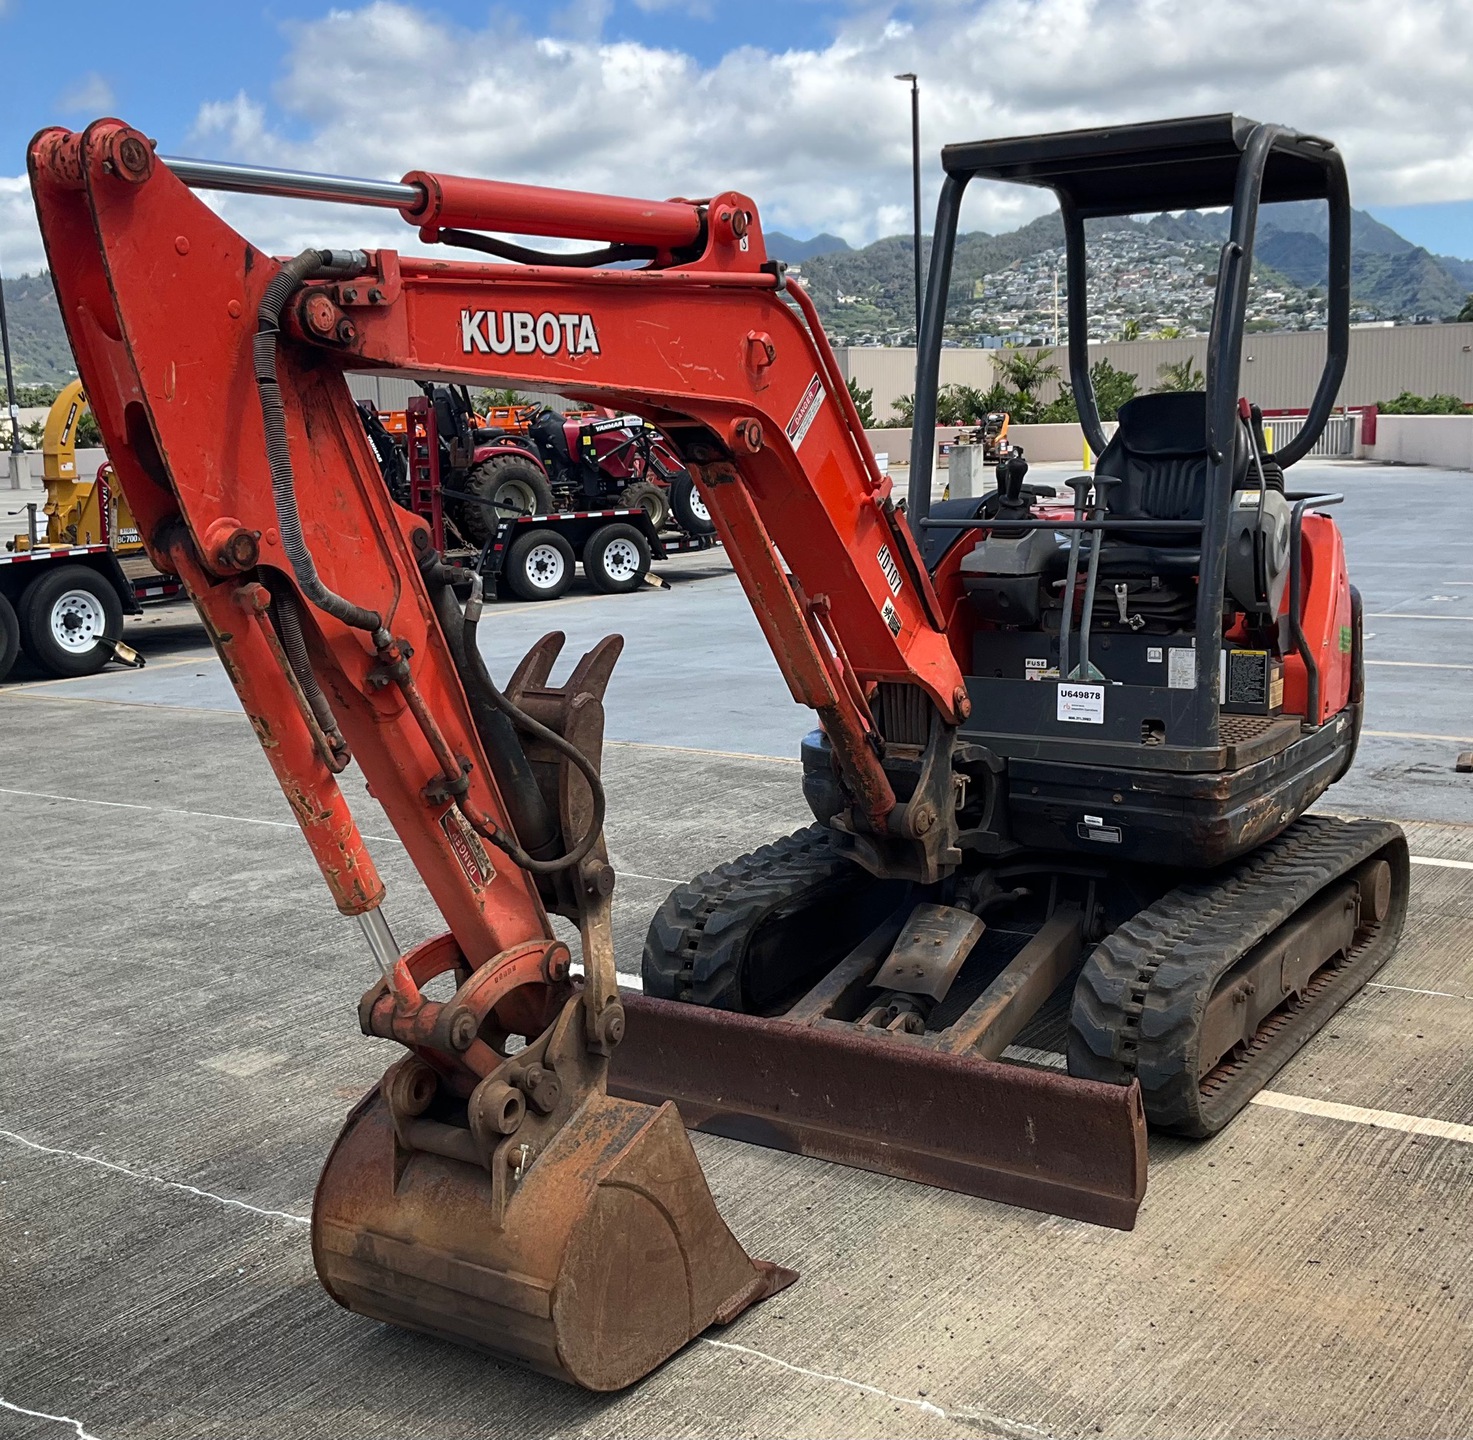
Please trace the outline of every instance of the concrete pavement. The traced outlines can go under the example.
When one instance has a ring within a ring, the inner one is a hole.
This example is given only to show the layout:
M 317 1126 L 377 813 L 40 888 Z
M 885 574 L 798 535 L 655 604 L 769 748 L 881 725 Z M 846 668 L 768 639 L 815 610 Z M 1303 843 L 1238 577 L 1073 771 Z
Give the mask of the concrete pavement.
M 217 664 L 186 615 L 160 611 L 138 631 L 150 669 L 0 689 L 0 909 L 9 1003 L 0 1008 L 0 1434 L 134 1436 L 976 1436 L 1465 1435 L 1473 1426 L 1473 1251 L 1467 1203 L 1473 1169 L 1473 779 L 1452 774 L 1453 749 L 1471 730 L 1468 669 L 1473 663 L 1473 567 L 1460 508 L 1466 476 L 1328 465 L 1295 481 L 1342 489 L 1353 576 L 1367 597 L 1371 701 L 1360 761 L 1327 807 L 1403 819 L 1417 858 L 1408 935 L 1387 968 L 1216 1142 L 1152 1141 L 1150 1188 L 1134 1233 L 1115 1233 L 704 1136 L 695 1141 L 721 1210 L 751 1252 L 800 1269 L 796 1287 L 689 1348 L 628 1394 L 599 1398 L 337 1310 L 313 1278 L 304 1227 L 317 1171 L 346 1110 L 387 1064 L 393 1047 L 359 1037 L 352 1009 L 372 970 L 355 926 L 338 917 Z M 673 882 L 807 822 L 793 757 L 809 716 L 793 705 L 721 557 L 695 557 L 668 592 L 489 609 L 481 629 L 496 673 L 554 624 L 583 644 L 619 628 L 630 640 L 610 697 L 609 791 L 619 968 L 634 974 L 648 916 Z M 366 798 L 359 818 L 390 891 L 388 911 L 404 943 L 443 928 L 391 831 Z

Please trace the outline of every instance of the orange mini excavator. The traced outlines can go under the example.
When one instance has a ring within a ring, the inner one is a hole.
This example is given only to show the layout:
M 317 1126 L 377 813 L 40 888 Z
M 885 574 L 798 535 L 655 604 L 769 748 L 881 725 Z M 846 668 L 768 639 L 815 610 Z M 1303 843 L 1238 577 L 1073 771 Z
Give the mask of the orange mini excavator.
M 1284 475 L 1322 429 L 1345 367 L 1350 207 L 1341 158 L 1326 141 L 1228 116 L 948 147 L 923 331 L 908 515 L 876 465 L 810 300 L 766 254 L 756 206 L 741 194 L 651 203 L 418 172 L 388 184 L 159 157 L 146 137 L 116 120 L 38 134 L 29 151 L 34 196 L 76 362 L 152 561 L 187 585 L 341 912 L 356 918 L 383 975 L 359 1001 L 360 1028 L 407 1051 L 351 1113 L 325 1167 L 313 1206 L 313 1258 L 328 1292 L 354 1311 L 463 1341 L 600 1390 L 628 1385 L 696 1335 L 791 1281 L 791 1271 L 749 1259 L 718 1216 L 685 1131 L 695 1127 L 1127 1229 L 1145 1192 L 1146 1121 L 1193 1136 L 1216 1132 L 1382 963 L 1399 937 L 1407 895 L 1407 846 L 1395 826 L 1303 815 L 1352 760 L 1361 712 L 1360 612 L 1326 496 L 1290 492 Z M 351 370 L 533 388 L 648 415 L 681 451 L 792 692 L 820 721 L 801 749 L 814 826 L 677 888 L 651 924 L 641 995 L 616 988 L 600 765 L 604 691 L 622 642 L 607 638 L 552 685 L 561 635 L 547 636 L 499 686 L 478 651 L 479 590 L 462 607 L 423 518 L 392 503 L 343 377 Z M 1006 457 L 993 494 L 931 506 L 934 396 L 960 197 L 975 175 L 1052 187 L 1069 237 L 1071 384 L 1098 465 L 1063 503 L 1026 482 L 1026 460 Z M 1231 205 L 1203 394 L 1138 397 L 1106 437 L 1088 384 L 1085 220 L 1188 206 Z M 1330 208 L 1330 321 L 1325 369 L 1301 434 L 1269 455 L 1257 414 L 1236 389 L 1259 199 L 1324 199 Z M 192 193 L 213 187 L 396 208 L 424 241 L 488 252 L 512 264 L 313 248 L 284 261 L 259 252 Z M 444 916 L 446 932 L 402 952 L 337 776 L 357 763 Z M 583 255 L 539 256 L 494 232 L 595 241 Z M 581 975 L 548 913 L 579 924 Z

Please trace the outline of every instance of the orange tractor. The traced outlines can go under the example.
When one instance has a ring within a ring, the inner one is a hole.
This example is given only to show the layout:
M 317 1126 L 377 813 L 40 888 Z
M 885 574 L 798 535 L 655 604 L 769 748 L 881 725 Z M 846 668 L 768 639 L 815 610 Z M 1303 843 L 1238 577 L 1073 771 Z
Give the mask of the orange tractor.
M 1395 825 L 1303 814 L 1352 761 L 1363 703 L 1360 613 L 1328 495 L 1293 492 L 1285 477 L 1324 427 L 1348 354 L 1350 208 L 1343 167 L 1332 144 L 1279 127 L 1213 117 L 948 147 L 922 334 L 908 510 L 879 471 L 809 297 L 767 256 L 756 206 L 743 194 L 653 203 L 413 171 L 397 183 L 333 180 L 158 157 L 146 137 L 114 119 L 34 138 L 29 171 L 53 275 L 80 371 L 150 557 L 192 594 L 341 912 L 355 919 L 381 975 L 358 1002 L 358 1025 L 405 1052 L 347 1117 L 314 1198 L 311 1245 L 323 1285 L 351 1309 L 490 1350 L 597 1389 L 619 1388 L 795 1277 L 746 1255 L 716 1212 L 685 1131 L 690 1126 L 1126 1229 L 1146 1192 L 1146 1123 L 1194 1137 L 1217 1132 L 1390 955 L 1403 925 L 1407 845 Z M 343 380 L 363 370 L 541 389 L 650 417 L 687 465 L 792 693 L 820 722 L 801 749 L 813 826 L 676 888 L 649 929 L 642 996 L 616 986 L 600 760 L 604 692 L 623 642 L 610 636 L 552 684 L 562 635 L 548 635 L 498 684 L 480 656 L 478 586 L 462 608 L 424 519 L 392 502 Z M 951 259 L 965 187 L 976 177 L 1050 186 L 1061 199 L 1068 249 L 1072 389 L 1099 466 L 1062 503 L 1024 485 L 1026 461 L 1009 456 L 991 495 L 931 505 L 934 406 Z M 1231 207 L 1204 393 L 1137 398 L 1106 443 L 1088 379 L 1085 219 L 1215 204 Z M 1302 431 L 1273 455 L 1237 383 L 1259 200 L 1329 203 L 1330 317 L 1325 368 Z M 397 209 L 423 240 L 495 253 L 512 264 L 322 248 L 279 260 L 258 251 L 190 191 L 192 185 L 326 196 Z M 404 950 L 338 776 L 360 768 L 444 916 L 446 931 Z M 509 248 L 493 231 L 600 242 L 578 257 Z M 578 924 L 581 972 L 548 916 Z

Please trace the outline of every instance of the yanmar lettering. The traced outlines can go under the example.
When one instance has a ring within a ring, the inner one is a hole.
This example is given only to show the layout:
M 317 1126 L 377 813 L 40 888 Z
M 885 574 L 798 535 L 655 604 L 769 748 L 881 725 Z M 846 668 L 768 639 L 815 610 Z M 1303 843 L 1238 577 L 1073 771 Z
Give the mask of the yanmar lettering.
M 544 313 L 464 310 L 461 316 L 463 353 L 531 354 L 537 351 L 549 356 L 562 353 L 572 356 L 601 352 L 592 316 L 585 313 Z

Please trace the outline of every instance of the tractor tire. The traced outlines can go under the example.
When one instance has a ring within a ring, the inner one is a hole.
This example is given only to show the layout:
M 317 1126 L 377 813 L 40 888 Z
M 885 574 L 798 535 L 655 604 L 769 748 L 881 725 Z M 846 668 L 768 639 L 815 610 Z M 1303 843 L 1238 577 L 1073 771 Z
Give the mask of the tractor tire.
M 572 547 L 564 536 L 555 530 L 534 528 L 521 535 L 510 547 L 503 575 L 513 594 L 526 601 L 542 601 L 558 598 L 567 591 L 575 575 L 575 557 Z
M 618 497 L 620 508 L 643 508 L 657 534 L 664 529 L 670 518 L 671 504 L 668 492 L 662 487 L 650 481 L 641 481 L 628 486 Z
M 74 678 L 99 672 L 108 662 L 113 652 L 108 642 L 121 638 L 124 612 L 116 592 L 104 577 L 84 566 L 72 564 L 54 568 L 32 581 L 23 594 L 19 610 L 20 643 L 31 661 L 48 674 L 61 678 Z
M 715 526 L 704 500 L 689 473 L 684 471 L 671 482 L 670 493 L 671 507 L 677 522 L 686 533 L 696 538 L 715 533 Z
M 0 593 L 0 682 L 6 678 L 20 652 L 19 624 L 14 608 L 7 597 Z
M 461 528 L 467 540 L 479 547 L 493 537 L 500 520 L 531 514 L 542 515 L 556 513 L 556 505 L 546 476 L 537 464 L 528 457 L 511 453 L 492 456 L 471 470 L 464 483 L 464 490 L 484 503 L 462 502 Z
M 597 530 L 586 542 L 583 553 L 583 565 L 585 572 L 596 588 L 607 594 L 628 593 L 638 589 L 650 568 L 651 558 L 649 546 L 644 535 L 631 524 L 612 523 Z

